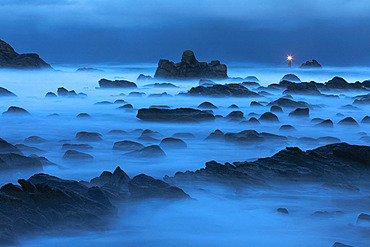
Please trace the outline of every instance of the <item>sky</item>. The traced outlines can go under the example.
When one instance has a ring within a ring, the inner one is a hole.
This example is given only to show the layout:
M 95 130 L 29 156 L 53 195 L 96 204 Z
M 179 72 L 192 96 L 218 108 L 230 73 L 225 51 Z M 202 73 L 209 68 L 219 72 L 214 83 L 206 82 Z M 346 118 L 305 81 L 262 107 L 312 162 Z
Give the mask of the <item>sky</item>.
M 286 55 L 292 54 L 296 65 L 314 58 L 324 65 L 339 66 L 370 65 L 370 0 L 364 0 L 148 0 L 0 0 L 0 39 L 10 43 L 19 53 L 36 52 L 46 61 L 53 64 L 114 63 L 156 63 L 161 57 L 179 62 L 183 50 L 192 49 L 199 61 L 208 61 L 218 59 L 225 63 L 238 63 L 284 65 Z

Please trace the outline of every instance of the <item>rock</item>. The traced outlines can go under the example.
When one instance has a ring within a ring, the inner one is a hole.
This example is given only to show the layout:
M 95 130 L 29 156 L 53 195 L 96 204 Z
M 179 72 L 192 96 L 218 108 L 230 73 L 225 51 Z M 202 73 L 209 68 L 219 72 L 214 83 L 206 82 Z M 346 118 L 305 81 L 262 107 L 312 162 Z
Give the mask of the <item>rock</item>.
M 300 101 L 296 101 L 286 98 L 279 98 L 279 99 L 272 102 L 268 104 L 269 106 L 276 105 L 281 107 L 292 108 L 300 108 L 309 107 L 309 106 L 306 102 Z
M 250 104 L 250 107 L 262 107 L 263 105 L 261 103 L 254 101 L 253 100 Z
M 157 145 L 152 145 L 143 148 L 139 150 L 134 151 L 127 153 L 128 155 L 137 157 L 148 158 L 154 158 L 165 157 L 166 155 L 162 149 Z
M 124 109 L 128 110 L 133 109 L 133 105 L 131 104 L 126 104 L 124 105 L 123 105 L 117 108 L 118 109 Z
M 244 119 L 245 119 L 244 114 L 242 111 L 232 111 L 232 112 L 228 114 L 225 118 L 230 120 L 231 121 L 240 121 Z
M 148 108 L 152 108 L 165 109 L 171 109 L 171 107 L 166 105 L 152 105 Z
M 221 130 L 217 129 L 215 131 L 211 133 L 208 137 L 205 138 L 205 140 L 220 140 L 224 141 L 225 140 L 225 136 L 223 132 Z
M 357 96 L 353 98 L 355 99 L 353 103 L 354 104 L 359 105 L 363 105 L 370 104 L 370 92 L 369 94 Z
M 16 144 L 15 147 L 16 147 L 23 152 L 34 153 L 44 153 L 45 151 L 38 148 L 29 146 L 22 144 Z
M 253 117 L 251 117 L 248 121 L 244 121 L 241 123 L 251 124 L 255 124 L 259 125 L 260 123 L 257 118 Z
M 153 86 L 155 88 L 177 88 L 177 86 L 171 83 L 154 83 Z
M 212 81 L 213 80 L 204 79 L 200 79 L 199 82 L 199 86 L 210 87 L 214 85 L 216 85 L 218 84 Z
M 151 94 L 147 97 L 174 97 L 166 92 L 162 92 L 164 93 L 155 94 Z
M 93 149 L 93 147 L 87 144 L 73 144 L 65 143 L 63 144 L 61 149 L 64 150 L 89 150 Z
M 332 247 L 352 247 L 352 246 L 344 244 L 339 242 L 335 242 Z
M 301 81 L 298 76 L 297 76 L 293 74 L 286 74 L 286 76 L 285 74 L 281 80 L 282 81 L 298 82 L 302 82 Z
M 369 124 L 370 122 L 370 117 L 369 116 L 365 116 L 361 121 L 361 123 L 364 123 Z
M 152 77 L 148 75 L 140 74 L 137 79 L 137 81 L 149 81 L 154 79 Z
M 67 150 L 64 155 L 63 158 L 63 159 L 70 160 L 92 160 L 93 158 L 94 157 L 88 154 L 84 153 L 74 150 Z
M 21 150 L 17 147 L 0 138 L 0 154 L 2 154 L 13 153 L 22 155 L 23 154 Z
M 309 108 L 296 108 L 295 110 L 289 113 L 289 116 L 298 117 L 309 117 Z
M 323 121 L 315 125 L 317 127 L 327 127 L 331 128 L 334 127 L 332 120 L 328 119 L 327 120 L 323 120 Z
M 75 71 L 78 72 L 104 72 L 103 70 L 94 68 L 90 68 L 82 67 L 83 68 L 79 68 Z
M 279 208 L 278 207 L 277 212 L 284 214 L 289 214 L 288 210 L 285 208 Z
M 61 87 L 57 89 L 57 92 L 58 96 L 63 97 L 76 97 L 80 96 L 83 97 L 87 95 L 83 94 L 80 93 L 78 94 L 73 90 L 69 91 L 63 87 Z
M 364 222 L 370 224 L 370 215 L 365 213 L 361 213 L 358 217 L 357 220 L 357 224 L 360 223 Z
M 191 88 L 187 93 L 183 93 L 179 95 L 199 96 L 220 97 L 258 97 L 260 96 L 256 93 L 251 91 L 242 85 L 240 84 L 229 84 L 221 85 L 217 84 L 209 87 L 199 86 Z
M 18 54 L 10 45 L 5 42 L 1 40 L 0 41 L 0 68 L 26 69 L 52 69 L 52 67 L 39 57 L 39 55 L 33 53 L 27 54 Z
M 26 143 L 42 143 L 47 141 L 46 139 L 36 136 L 31 136 L 27 138 L 23 141 Z
M 342 106 L 338 109 L 345 110 L 361 110 L 357 107 L 353 106 L 349 104 Z
M 314 59 L 313 58 L 311 62 L 309 61 L 307 61 L 300 66 L 299 68 L 322 68 L 322 66 Z
M 127 131 L 121 130 L 111 130 L 107 133 L 110 135 L 121 136 L 125 136 L 129 134 Z
M 281 131 L 293 131 L 297 129 L 290 125 L 283 125 L 278 129 Z
M 233 104 L 228 107 L 230 109 L 238 109 L 239 107 L 237 105 Z
M 128 187 L 132 198 L 138 199 L 142 199 L 155 198 L 172 200 L 175 199 L 190 199 L 190 196 L 186 194 L 183 190 L 177 187 L 172 186 L 165 182 L 161 180 L 155 179 L 151 177 L 144 174 L 141 174 L 136 176 L 129 182 Z
M 325 136 L 323 137 L 319 137 L 317 140 L 322 143 L 329 144 L 335 143 L 339 143 L 342 141 L 338 138 L 329 136 Z
M 322 95 L 321 93 L 313 83 L 292 83 L 288 85 L 286 90 L 282 93 L 287 94 L 292 94 L 311 95 Z
M 128 96 L 135 97 L 141 97 L 147 95 L 143 92 L 130 92 Z
M 259 83 L 260 82 L 256 76 L 247 76 L 244 80 L 242 84 L 246 86 L 260 86 Z
M 348 83 L 347 81 L 340 77 L 335 77 L 325 83 L 325 89 L 328 90 L 354 90 L 363 89 L 363 88 L 362 84 L 358 83 L 359 84 L 353 83 Z
M 274 122 L 279 122 L 279 121 L 278 117 L 274 114 L 270 112 L 266 112 L 264 113 L 260 116 L 259 121 Z
M 98 83 L 99 83 L 100 88 L 137 88 L 137 85 L 133 82 L 125 80 L 117 80 L 113 81 L 109 80 L 102 78 L 104 79 L 100 79 Z
M 109 105 L 114 104 L 112 102 L 108 101 L 99 101 L 101 102 L 97 102 L 93 105 Z
M 47 92 L 49 93 L 46 93 L 45 97 L 48 98 L 54 98 L 58 96 L 56 94 L 52 92 Z
M 16 97 L 16 95 L 10 91 L 2 87 L 0 87 L 0 97 Z M 1 58 L 0 60 L 1 62 Z
M 43 169 L 41 162 L 38 159 L 24 156 L 20 154 L 14 153 L 4 153 L 0 154 L 0 169 L 1 171 L 8 170 L 25 170 L 27 169 L 39 171 Z
M 209 102 L 204 102 L 200 104 L 197 108 L 202 109 L 218 109 L 218 107 L 217 107 L 211 103 Z
M 106 171 L 105 171 L 98 177 L 94 178 L 90 180 L 90 184 L 97 186 L 102 187 L 106 185 L 112 185 L 121 188 L 128 188 L 128 186 L 130 179 L 128 175 L 118 166 L 113 173 Z
M 81 113 L 77 115 L 76 118 L 83 119 L 91 119 L 91 116 L 89 114 L 85 113 Z
M 251 130 L 247 130 L 237 133 L 226 133 L 225 136 L 225 141 L 243 145 L 246 145 L 260 143 L 266 141 L 283 141 L 287 140 L 287 138 L 283 136 L 276 135 L 264 132 L 258 133 L 257 131 Z
M 281 107 L 279 106 L 277 106 L 273 105 L 272 107 L 271 105 L 270 112 L 277 113 L 283 113 L 283 111 Z
M 182 140 L 177 138 L 173 138 L 169 137 L 171 138 L 165 138 L 161 141 L 159 145 L 165 149 L 178 149 L 187 148 L 187 144 Z
M 346 125 L 359 126 L 357 122 L 352 117 L 348 117 L 346 118 L 345 118 L 339 121 L 338 124 L 341 125 Z
M 154 78 L 173 79 L 224 79 L 228 78 L 227 73 L 227 69 L 226 65 L 222 64 L 217 60 L 207 64 L 206 62 L 198 62 L 193 52 L 189 50 L 183 52 L 182 58 L 180 63 L 176 63 L 164 59 L 160 59 Z
M 76 139 L 79 141 L 84 141 L 93 142 L 102 141 L 102 139 L 101 134 L 94 132 L 89 132 L 81 131 L 83 132 L 78 132 L 76 135 Z
M 125 140 L 123 141 L 115 142 L 113 148 L 113 150 L 130 151 L 134 151 L 139 150 L 145 147 L 141 144 L 133 141 Z
M 213 121 L 215 118 L 213 114 L 208 112 L 190 108 L 165 109 L 148 108 L 144 108 L 139 110 L 136 117 L 144 121 L 172 122 L 196 122 L 209 121 Z
M 113 103 L 116 104 L 126 103 L 125 100 L 119 99 L 118 99 Z
M 3 112 L 3 115 L 14 115 L 21 116 L 30 115 L 30 113 L 24 109 L 19 107 L 14 106 L 10 106 L 12 107 L 9 107 L 7 111 Z

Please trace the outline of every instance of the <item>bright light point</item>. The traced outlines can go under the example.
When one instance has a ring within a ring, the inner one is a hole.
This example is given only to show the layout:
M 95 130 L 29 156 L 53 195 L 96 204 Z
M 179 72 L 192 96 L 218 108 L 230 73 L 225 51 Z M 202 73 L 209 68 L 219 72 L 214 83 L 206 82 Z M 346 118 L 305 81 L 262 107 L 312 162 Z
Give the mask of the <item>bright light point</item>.
M 287 59 L 288 60 L 290 61 L 294 58 L 292 56 L 288 56 Z

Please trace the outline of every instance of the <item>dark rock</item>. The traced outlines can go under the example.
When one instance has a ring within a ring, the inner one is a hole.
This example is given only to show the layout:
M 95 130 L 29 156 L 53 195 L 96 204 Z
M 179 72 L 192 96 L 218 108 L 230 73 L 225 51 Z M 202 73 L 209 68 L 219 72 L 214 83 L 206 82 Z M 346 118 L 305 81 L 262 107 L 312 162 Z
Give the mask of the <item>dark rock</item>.
M 177 138 L 165 138 L 160 142 L 160 146 L 164 148 L 164 149 L 168 149 L 187 148 L 187 144 L 182 140 Z
M 270 103 L 269 102 L 269 106 L 276 105 L 281 107 L 292 108 L 300 108 L 309 107 L 309 106 L 306 102 L 300 101 L 296 101 L 286 98 L 279 98 L 279 99 L 274 101 Z
M 114 104 L 112 102 L 108 101 L 101 101 L 94 104 L 95 105 L 109 105 Z
M 56 94 L 52 92 L 47 92 L 49 93 L 46 93 L 45 97 L 48 98 L 54 98 L 58 96 Z
M 283 136 L 276 135 L 264 132 L 258 133 L 257 131 L 251 130 L 247 130 L 237 133 L 226 133 L 225 136 L 225 140 L 228 142 L 236 143 L 237 144 L 246 145 L 264 142 L 265 141 L 283 141 L 287 140 L 287 138 Z
M 82 67 L 83 68 L 79 68 L 75 71 L 78 72 L 104 72 L 103 70 L 94 68 L 90 68 Z
M 17 116 L 24 115 L 30 115 L 29 112 L 22 108 L 14 106 L 10 106 L 12 107 L 9 107 L 7 111 L 3 112 L 3 115 L 19 115 Z
M 266 112 L 264 113 L 260 116 L 259 121 L 275 122 L 279 122 L 279 121 L 278 117 L 274 114 L 270 112 Z
M 335 242 L 332 247 L 352 247 L 354 246 L 344 244 L 339 242 Z
M 148 75 L 140 74 L 137 79 L 137 81 L 149 81 L 154 79 L 152 77 Z
M 85 113 L 81 113 L 77 115 L 76 118 L 83 119 L 90 119 L 91 117 L 89 114 Z
M 354 97 L 355 99 L 353 103 L 353 104 L 360 105 L 370 104 L 370 92 L 369 94 L 363 95 L 358 96 Z
M 293 94 L 312 95 L 321 95 L 321 93 L 313 83 L 292 83 L 288 85 L 287 88 L 283 93 L 286 94 Z
M 325 120 L 315 125 L 317 127 L 327 127 L 331 128 L 334 127 L 332 120 L 328 119 L 326 120 Z
M 84 153 L 74 150 L 67 150 L 64 155 L 63 158 L 63 159 L 70 160 L 90 160 L 94 157 L 88 154 Z
M 27 138 L 23 141 L 26 143 L 42 143 L 47 141 L 46 139 L 36 136 L 31 136 Z
M 220 97 L 258 97 L 260 96 L 256 93 L 251 91 L 242 85 L 240 84 L 229 84 L 221 85 L 217 84 L 219 85 L 214 85 L 209 87 L 199 86 L 191 88 L 187 93 L 183 93 L 184 95 L 195 96 L 199 96 Z
M 277 212 L 284 214 L 289 214 L 288 210 L 285 208 L 279 208 L 278 207 Z
M 218 109 L 218 107 L 216 107 L 216 106 L 209 102 L 204 102 L 200 104 L 197 108 L 204 109 Z
M 290 125 L 283 125 L 278 129 L 281 131 L 293 131 L 297 129 Z
M 0 170 L 21 170 L 25 169 L 38 170 L 42 170 L 42 167 L 43 168 L 41 163 L 38 159 L 24 156 L 20 154 L 14 153 L 2 153 L 4 154 L 0 154 Z
M 133 105 L 131 104 L 126 104 L 124 105 L 123 105 L 117 108 L 118 109 L 127 109 L 125 110 L 133 109 Z
M 113 150 L 130 151 L 134 151 L 139 150 L 145 147 L 141 144 L 133 141 L 125 140 L 126 141 L 122 141 L 116 142 L 114 143 Z
M 224 141 L 225 140 L 225 136 L 223 132 L 221 130 L 217 129 L 215 131 L 211 133 L 208 137 L 205 138 L 205 140 L 220 140 Z
M 166 155 L 162 149 L 157 145 L 152 145 L 143 148 L 139 150 L 133 151 L 129 153 L 128 154 L 128 155 L 133 156 L 145 158 L 157 158 L 166 156 Z
M 281 107 L 279 106 L 275 106 L 274 104 L 272 107 L 271 105 L 270 111 L 274 113 L 283 113 L 283 111 Z
M 212 81 L 213 80 L 204 79 L 200 79 L 199 82 L 199 86 L 210 87 L 214 85 L 216 85 L 218 84 Z
M 335 143 L 339 143 L 342 141 L 338 138 L 329 136 L 325 136 L 323 137 L 319 137 L 317 140 L 322 143 L 329 144 Z
M 23 152 L 34 153 L 41 153 L 45 152 L 45 151 L 38 148 L 29 146 L 22 144 L 17 144 L 14 146 Z
M 353 106 L 349 104 L 342 106 L 338 109 L 347 110 L 361 110 L 357 107 Z
M 146 121 L 172 122 L 186 122 L 190 121 L 192 122 L 211 121 L 215 119 L 214 115 L 208 112 L 190 108 L 186 108 L 168 109 L 145 108 L 138 111 L 137 118 Z
M 173 96 L 167 93 L 168 92 L 165 92 L 161 93 L 155 94 L 151 94 L 147 97 L 171 97 Z
M 2 87 L 0 87 L 0 97 L 16 97 L 16 95 L 10 91 Z M 0 59 L 1 61 L 1 57 Z
M 143 92 L 130 92 L 128 96 L 135 97 L 141 97 L 147 95 Z
M 227 73 L 227 69 L 226 65 L 222 64 L 217 60 L 207 64 L 206 62 L 198 62 L 195 57 L 193 51 L 187 50 L 183 52 L 182 58 L 180 63 L 175 63 L 168 60 L 162 59 L 158 62 L 158 66 L 154 78 L 175 79 L 202 79 L 206 78 L 211 79 L 224 79 L 228 78 Z
M 61 149 L 64 150 L 89 150 L 93 149 L 93 147 L 87 144 L 71 144 L 65 143 L 63 144 Z
M 340 77 L 335 77 L 325 83 L 325 89 L 328 90 L 356 90 L 363 89 L 363 88 L 362 84 L 358 83 L 348 83 L 347 81 Z
M 289 116 L 300 117 L 309 117 L 309 108 L 298 108 L 293 111 L 289 113 Z
M 171 83 L 154 83 L 153 86 L 155 88 L 177 88 L 177 86 Z
M 50 65 L 40 58 L 39 55 L 33 53 L 27 54 L 18 54 L 10 45 L 5 42 L 1 40 L 0 41 L 0 68 L 4 68 L 25 69 L 52 69 Z
M 348 117 L 346 118 L 345 118 L 339 121 L 338 124 L 341 125 L 346 125 L 359 126 L 357 122 L 352 117 Z
M 99 83 L 100 88 L 137 88 L 137 85 L 133 82 L 125 80 L 117 80 L 113 81 L 105 79 L 100 79 L 98 83 Z
M 118 166 L 113 173 L 106 171 L 105 171 L 98 177 L 91 179 L 90 184 L 97 186 L 102 187 L 108 184 L 108 185 L 112 185 L 121 188 L 127 188 L 130 180 L 129 176 Z
M 361 213 L 358 217 L 357 219 L 357 223 L 365 222 L 370 223 L 370 215 L 365 213 Z
M 107 133 L 110 135 L 123 136 L 125 136 L 129 134 L 127 131 L 121 130 L 111 130 Z
M 250 104 L 250 107 L 262 107 L 263 105 L 261 103 L 254 101 L 253 100 Z
M 87 141 L 91 142 L 102 141 L 102 139 L 101 134 L 94 132 L 89 132 L 81 131 L 83 132 L 78 132 L 76 135 L 76 139 L 79 141 Z
M 178 199 L 188 199 L 191 197 L 186 194 L 183 190 L 177 187 L 172 186 L 161 180 L 155 179 L 151 177 L 144 174 L 141 174 L 136 176 L 129 182 L 128 187 L 132 198 L 139 199 L 157 198 L 162 199 L 171 199 L 169 200 Z
M 232 112 L 228 114 L 225 118 L 230 120 L 231 121 L 240 121 L 244 119 L 245 119 L 244 114 L 242 111 L 232 111 Z
M 314 59 L 313 58 L 311 62 L 309 61 L 307 61 L 300 66 L 299 68 L 322 68 L 322 66 Z
M 228 107 L 230 109 L 238 109 L 239 107 L 237 105 L 233 104 Z
M 260 123 L 257 118 L 253 117 L 252 116 L 249 120 L 245 121 L 241 122 L 243 123 L 250 124 L 255 124 L 259 125 Z
M 14 153 L 22 155 L 22 151 L 17 147 L 0 138 L 0 154 Z
M 364 123 L 369 124 L 370 122 L 370 117 L 369 116 L 365 116 L 361 121 L 361 123 Z
M 171 109 L 171 107 L 166 105 L 152 105 L 148 108 L 166 109 Z
M 113 103 L 116 104 L 126 103 L 126 101 L 121 99 L 118 99 Z
M 282 81 L 298 82 L 302 82 L 301 81 L 298 76 L 297 76 L 293 74 L 286 74 L 286 76 L 285 74 L 281 80 Z
M 63 87 L 61 87 L 57 89 L 57 92 L 58 96 L 65 97 L 76 97 L 78 96 L 74 90 L 69 91 Z

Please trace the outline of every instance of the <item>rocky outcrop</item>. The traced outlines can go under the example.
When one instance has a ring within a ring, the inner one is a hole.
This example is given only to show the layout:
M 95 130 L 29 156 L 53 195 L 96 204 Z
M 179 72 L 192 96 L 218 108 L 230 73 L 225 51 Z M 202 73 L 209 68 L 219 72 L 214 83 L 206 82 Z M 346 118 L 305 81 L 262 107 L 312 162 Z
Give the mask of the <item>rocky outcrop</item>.
M 132 82 L 125 80 L 117 80 L 113 81 L 106 79 L 102 79 L 98 81 L 100 88 L 137 88 L 137 85 L 133 82 Z
M 24 69 L 52 69 L 52 67 L 39 57 L 39 55 L 33 53 L 25 54 L 19 54 L 7 43 L 1 40 L 0 41 L 0 68 Z
M 312 59 L 311 63 L 310 61 L 307 61 L 300 66 L 299 68 L 322 68 L 322 66 L 316 61 L 318 60 Z
M 3 115 L 13 115 L 20 116 L 24 115 L 22 116 L 30 115 L 30 113 L 26 110 L 22 108 L 14 106 L 10 106 L 12 107 L 9 107 L 7 111 L 3 112 Z
M 281 80 L 282 81 L 297 82 L 301 82 L 301 81 L 298 76 L 297 76 L 294 74 L 286 74 L 286 76 L 285 74 Z
M 138 111 L 137 118 L 138 118 L 144 121 L 170 122 L 194 122 L 211 121 L 215 119 L 214 115 L 208 111 L 204 111 L 190 108 L 164 109 L 152 108 L 144 108 L 139 110 Z
M 227 84 L 223 85 L 215 85 L 206 87 L 204 86 L 199 86 L 191 88 L 187 93 L 183 93 L 179 95 L 200 96 L 221 97 L 257 97 L 261 96 L 259 94 L 249 90 L 249 89 L 240 84 Z
M 154 78 L 169 79 L 202 79 L 206 78 L 213 79 L 224 79 L 228 78 L 227 73 L 227 69 L 226 65 L 222 64 L 217 60 L 215 60 L 209 63 L 203 62 L 199 62 L 195 57 L 194 53 L 189 50 L 183 51 L 181 62 L 177 63 L 164 59 L 160 59 Z
M 243 185 L 255 185 L 270 184 L 274 182 L 321 182 L 325 183 L 330 182 L 336 182 L 341 184 L 352 183 L 356 181 L 360 178 L 361 182 L 370 177 L 370 146 L 364 146 L 350 145 L 346 143 L 337 143 L 320 147 L 312 150 L 304 151 L 296 147 L 289 147 L 279 152 L 271 157 L 259 159 L 252 162 L 234 162 L 233 164 L 227 163 L 223 165 L 213 161 L 206 163 L 206 167 L 194 172 L 189 171 L 176 173 L 174 177 L 165 176 L 165 181 L 176 183 L 188 183 L 209 182 L 235 186 L 239 187 Z
M 16 95 L 10 91 L 2 87 L 0 87 L 0 97 L 16 97 Z

